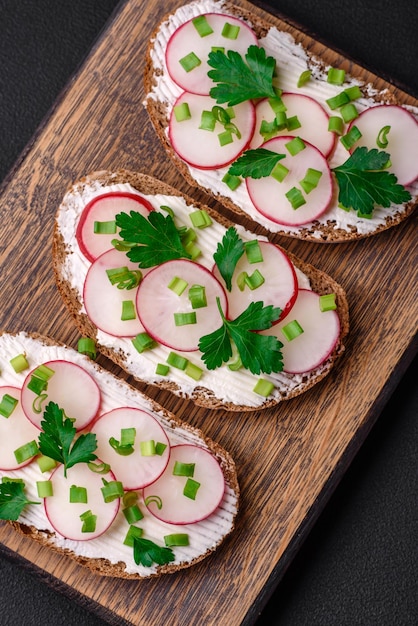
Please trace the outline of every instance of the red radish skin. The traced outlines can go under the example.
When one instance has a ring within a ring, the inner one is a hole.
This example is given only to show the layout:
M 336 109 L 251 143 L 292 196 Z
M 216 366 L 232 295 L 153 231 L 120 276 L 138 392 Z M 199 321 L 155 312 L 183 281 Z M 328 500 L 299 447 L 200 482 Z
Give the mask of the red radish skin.
M 233 17 L 214 13 L 209 13 L 204 16 L 214 32 L 204 37 L 200 36 L 191 19 L 179 27 L 170 38 L 166 50 L 166 63 L 167 69 L 173 81 L 183 90 L 202 95 L 208 95 L 214 84 L 207 74 L 211 68 L 208 64 L 208 56 L 212 49 L 218 47 L 228 50 L 234 50 L 245 56 L 250 45 L 259 45 L 256 35 L 248 25 L 241 20 Z M 180 60 L 193 52 L 202 63 L 188 72 L 181 66 Z M 222 33 L 225 23 L 239 26 L 239 33 L 236 39 L 226 38 Z
M 163 264 L 152 269 L 144 278 L 139 287 L 137 294 L 137 310 L 142 323 L 148 334 L 157 341 L 174 350 L 187 351 L 196 351 L 201 337 L 217 329 L 222 324 L 216 301 L 219 296 L 222 310 L 227 314 L 227 298 L 223 287 L 208 269 L 194 262 L 182 259 L 177 259 Z M 188 294 L 189 289 L 194 283 L 205 287 L 207 303 L 206 307 L 195 309 L 197 323 L 175 326 L 174 313 L 183 313 L 194 312 Z M 180 296 L 167 286 L 175 276 L 186 281 L 188 286 Z
M 286 156 L 279 162 L 290 171 L 281 183 L 270 176 L 264 177 L 259 179 L 247 178 L 246 183 L 250 198 L 256 209 L 263 215 L 274 222 L 288 226 L 301 226 L 311 222 L 320 217 L 327 209 L 333 197 L 333 181 L 330 169 L 326 159 L 318 149 L 305 141 L 305 148 L 293 157 L 289 154 L 285 144 L 295 138 L 289 136 L 273 138 L 261 145 L 264 148 Z M 317 186 L 308 194 L 302 192 L 307 202 L 295 210 L 285 195 L 291 188 L 296 187 L 301 190 L 300 181 L 304 178 L 308 167 L 321 171 L 322 175 Z
M 338 342 L 340 329 L 339 317 L 336 310 L 321 312 L 319 302 L 320 296 L 311 290 L 301 289 L 291 312 L 287 319 L 268 331 L 263 331 L 263 334 L 275 334 L 283 345 L 282 352 L 285 372 L 293 374 L 306 373 L 319 366 L 328 358 Z M 294 319 L 299 323 L 304 332 L 289 342 L 286 338 L 281 329 Z
M 8 471 L 17 469 L 30 463 L 33 459 L 18 463 L 14 454 L 15 450 L 32 441 L 38 439 L 39 431 L 26 416 L 22 408 L 20 400 L 21 389 L 11 386 L 2 386 L 0 389 L 0 401 L 6 393 L 19 401 L 10 416 L 6 418 L 0 414 L 0 440 L 8 444 L 0 446 L 0 470 Z
M 282 94 L 281 98 L 286 108 L 286 113 L 287 117 L 297 116 L 301 126 L 293 131 L 289 132 L 286 128 L 278 132 L 277 136 L 285 135 L 298 136 L 318 148 L 323 155 L 327 158 L 330 156 L 334 149 L 336 141 L 336 135 L 328 130 L 329 116 L 321 104 L 311 97 L 303 94 L 298 94 L 286 92 Z M 256 106 L 256 122 L 254 135 L 250 145 L 252 149 L 260 146 L 265 141 L 259 131 L 262 120 L 269 122 L 274 120 L 275 114 L 267 99 L 259 102 Z
M 66 416 L 74 420 L 74 426 L 79 430 L 86 428 L 96 416 L 99 410 L 101 399 L 100 389 L 93 377 L 82 367 L 72 362 L 61 360 L 54 360 L 43 363 L 55 372 L 48 381 L 48 386 L 46 392 L 47 396 L 42 404 L 42 410 L 51 401 L 56 403 L 64 411 Z M 37 428 L 41 430 L 41 423 L 43 419 L 43 410 L 38 414 L 33 408 L 33 403 L 37 396 L 28 386 L 34 370 L 32 370 L 25 379 L 21 392 L 21 401 L 22 407 L 27 417 Z
M 287 255 L 271 242 L 258 241 L 263 258 L 263 262 L 250 264 L 245 252 L 237 263 L 232 281 L 232 290 L 226 292 L 228 300 L 228 314 L 230 318 L 234 319 L 247 308 L 252 301 L 263 301 L 265 306 L 272 305 L 281 309 L 282 313 L 279 319 L 284 319 L 291 309 L 296 299 L 298 288 L 295 270 Z M 249 276 L 258 268 L 266 282 L 253 291 L 247 285 L 242 292 L 237 285 L 237 278 L 241 272 L 247 272 Z M 223 285 L 223 280 L 216 265 L 212 271 L 216 277 Z
M 217 508 L 221 502 L 225 491 L 225 483 L 223 473 L 217 460 L 212 454 L 203 448 L 189 444 L 182 444 L 171 447 L 170 460 L 165 471 L 157 481 L 143 490 L 143 497 L 148 509 L 152 515 L 162 521 L 172 524 L 184 525 L 198 522 L 210 516 Z M 183 490 L 188 477 L 173 475 L 173 469 L 176 461 L 195 464 L 194 473 L 192 479 L 200 483 L 195 500 L 183 495 Z M 162 505 L 160 509 L 153 499 L 153 495 L 161 499 Z
M 155 481 L 165 471 L 170 455 L 170 446 L 168 438 L 164 430 L 153 416 L 143 410 L 129 407 L 120 407 L 100 416 L 94 423 L 91 430 L 97 436 L 97 446 L 96 453 L 102 461 L 109 464 L 117 479 L 122 482 L 126 490 L 140 489 Z M 109 443 L 109 439 L 113 437 L 120 442 L 122 428 L 136 428 L 134 450 L 132 454 L 125 456 L 118 454 Z M 152 440 L 166 445 L 163 455 L 142 456 L 140 449 L 140 442 Z
M 108 503 L 104 501 L 101 489 L 103 485 L 102 477 L 109 482 L 114 481 L 115 477 L 112 472 L 108 472 L 105 476 L 91 471 L 86 463 L 80 463 L 67 469 L 67 477 L 64 476 L 64 468 L 61 464 L 52 472 L 50 479 L 52 483 L 53 495 L 44 499 L 44 505 L 46 516 L 56 532 L 67 539 L 78 541 L 83 541 L 95 539 L 107 531 L 117 515 L 120 504 L 119 498 Z M 88 503 L 69 503 L 69 492 L 72 485 L 87 488 Z M 89 510 L 97 517 L 95 532 L 82 533 L 82 522 L 79 516 Z
M 124 252 L 113 249 L 104 253 L 94 261 L 89 268 L 84 282 L 83 297 L 87 315 L 96 327 L 112 336 L 125 337 L 133 337 L 144 330 L 138 316 L 131 320 L 121 320 L 123 300 L 132 300 L 135 304 L 138 287 L 131 289 L 120 289 L 111 283 L 105 270 L 114 269 L 125 266 L 130 270 L 138 270 L 138 264 L 132 263 Z M 140 270 L 143 277 L 149 270 Z
M 91 262 L 92 262 L 105 251 L 113 247 L 111 241 L 117 236 L 114 234 L 94 234 L 94 222 L 102 222 L 113 221 L 118 213 L 122 212 L 129 213 L 133 211 L 139 212 L 146 217 L 153 208 L 151 204 L 144 198 L 139 195 L 133 193 L 116 191 L 107 193 L 96 197 L 86 205 L 80 217 L 76 231 L 76 237 L 79 248 L 82 254 Z
M 408 185 L 413 183 L 418 176 L 418 121 L 405 109 L 396 105 L 378 105 L 365 110 L 352 122 L 350 128 L 355 125 L 363 135 L 359 138 L 352 150 L 359 146 L 365 146 L 371 149 L 380 149 L 389 154 L 391 164 L 389 170 L 395 174 L 400 185 Z M 384 148 L 379 148 L 376 141 L 381 130 L 384 126 L 391 126 L 387 135 L 388 145 Z
M 221 146 L 218 135 L 224 132 L 224 128 L 221 123 L 217 122 L 214 131 L 207 130 L 199 128 L 203 111 L 211 111 L 215 102 L 210 96 L 202 96 L 184 92 L 176 101 L 171 113 L 168 132 L 171 145 L 179 157 L 191 166 L 201 169 L 216 169 L 228 165 L 238 157 L 248 146 L 254 131 L 255 121 L 255 110 L 252 102 L 246 101 L 233 107 L 235 116 L 231 121 L 239 130 L 242 137 L 238 138 L 237 134 L 232 134 L 232 142 Z M 191 118 L 181 121 L 177 121 L 175 115 L 174 108 L 183 104 L 187 103 L 189 107 Z

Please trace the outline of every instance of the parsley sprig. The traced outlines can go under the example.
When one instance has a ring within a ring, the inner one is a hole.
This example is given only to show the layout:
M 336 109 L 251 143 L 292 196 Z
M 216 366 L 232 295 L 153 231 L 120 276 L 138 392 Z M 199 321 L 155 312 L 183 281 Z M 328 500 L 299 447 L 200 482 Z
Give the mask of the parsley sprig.
M 28 500 L 24 492 L 25 487 L 23 482 L 7 481 L 0 483 L 0 519 L 16 521 L 20 516 L 24 508 L 29 504 L 40 504 L 40 502 L 35 502 Z
M 130 244 L 126 253 L 130 260 L 138 264 L 140 268 L 149 268 L 173 259 L 184 258 L 191 258 L 184 248 L 178 231 L 171 215 L 164 215 L 156 211 L 151 211 L 146 218 L 138 212 L 132 211 L 128 214 L 123 212 L 116 215 L 116 225 L 121 229 L 119 233 L 120 238 Z
M 222 311 L 219 298 L 217 298 L 217 304 L 222 320 L 222 324 L 219 329 L 201 338 L 199 344 L 199 349 L 202 353 L 202 359 L 210 371 L 217 368 L 232 358 L 232 347 L 231 340 L 235 344 L 244 367 L 254 374 L 278 372 L 283 370 L 282 354 L 280 350 L 283 345 L 275 336 L 258 334 L 256 331 L 269 329 L 281 314 L 280 308 L 271 305 L 265 306 L 261 301 L 253 302 L 234 320 L 227 320 Z
M 368 149 L 364 147 L 357 147 L 349 158 L 341 165 L 333 169 L 339 186 L 339 192 L 338 199 L 341 204 L 348 209 L 352 208 L 361 216 L 371 216 L 375 205 L 388 208 L 392 203 L 396 204 L 406 202 L 411 199 L 411 195 L 402 185 L 398 184 L 396 176 L 385 168 L 390 158 L 388 153 L 374 149 Z
M 76 429 L 73 424 L 73 420 L 66 416 L 63 410 L 55 403 L 51 401 L 46 406 L 41 424 L 42 431 L 39 436 L 39 449 L 42 454 L 55 460 L 64 465 L 64 477 L 69 468 L 80 462 L 88 463 L 97 459 L 97 457 L 94 453 L 97 447 L 97 441 L 95 433 L 82 434 L 76 437 Z
M 225 282 L 228 291 L 231 291 L 232 287 L 232 277 L 237 263 L 243 254 L 244 252 L 244 244 L 242 240 L 239 236 L 235 227 L 228 228 L 223 237 L 221 242 L 218 242 L 217 249 L 213 256 L 216 264 Z
M 276 63 L 274 57 L 267 57 L 265 49 L 252 44 L 248 49 L 244 59 L 238 52 L 229 49 L 226 53 L 220 50 L 210 52 L 208 62 L 213 69 L 208 71 L 208 76 L 217 84 L 210 91 L 210 95 L 219 104 L 227 103 L 231 107 L 247 100 L 268 97 L 275 97 L 276 95 L 272 82 Z
M 230 167 L 227 174 L 238 176 L 249 177 L 256 179 L 269 176 L 277 163 L 287 155 L 281 154 L 265 148 L 248 149 L 239 157 L 234 162 Z
M 154 563 L 161 565 L 171 562 L 176 558 L 171 548 L 157 546 L 157 544 L 148 539 L 145 539 L 141 537 L 134 537 L 134 560 L 137 565 L 141 564 L 146 567 L 150 567 Z

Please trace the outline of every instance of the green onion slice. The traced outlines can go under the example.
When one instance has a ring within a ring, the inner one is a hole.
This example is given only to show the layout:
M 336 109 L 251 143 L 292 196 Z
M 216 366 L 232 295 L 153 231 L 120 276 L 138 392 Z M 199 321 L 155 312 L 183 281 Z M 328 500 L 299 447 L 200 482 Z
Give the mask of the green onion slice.
M 140 444 L 140 451 L 142 456 L 147 456 L 145 457 L 153 456 L 156 454 L 156 450 L 155 441 L 153 440 L 149 440 L 145 441 L 141 441 Z
M 213 110 L 203 110 L 201 116 L 201 121 L 199 127 L 199 129 L 206 130 L 212 132 L 214 131 L 216 123 L 216 119 L 212 111 Z
M 180 64 L 187 73 L 191 71 L 197 67 L 201 65 L 201 61 L 196 54 L 193 51 L 188 54 L 179 60 Z M 176 118 L 177 120 L 177 115 Z
M 298 188 L 294 187 L 288 190 L 285 194 L 285 195 L 291 204 L 293 209 L 295 210 L 306 203 L 306 201 L 302 193 Z
M 289 169 L 280 162 L 277 162 L 270 173 L 270 174 L 273 178 L 279 182 L 282 182 L 285 178 L 289 172 Z
M 46 480 L 44 481 L 36 481 L 36 484 L 38 497 L 43 498 L 49 497 L 53 495 L 53 485 L 51 480 Z
M 173 469 L 173 475 L 180 476 L 193 477 L 195 469 L 195 463 L 186 463 L 179 461 L 175 461 L 175 463 Z
M 205 15 L 201 15 L 192 19 L 193 26 L 195 27 L 198 33 L 202 38 L 211 34 L 214 32 L 212 28 L 208 22 Z
M 121 320 L 123 321 L 127 321 L 131 320 L 136 319 L 136 310 L 135 303 L 131 300 L 123 300 L 122 303 L 122 307 Z
M 188 362 L 185 369 L 185 374 L 194 380 L 199 381 L 203 374 L 203 369 L 191 362 L 189 360 Z
M 123 544 L 133 548 L 134 544 L 134 539 L 137 538 L 141 538 L 143 534 L 143 529 L 133 525 L 130 525 L 130 526 L 126 535 Z
M 151 503 L 155 503 L 158 509 L 161 509 L 162 507 L 162 501 L 160 497 L 156 495 L 151 495 L 144 499 L 144 501 L 146 506 L 147 506 Z
M 39 455 L 36 460 L 39 468 L 42 473 L 44 473 L 53 469 L 57 466 L 57 461 L 56 461 L 50 457 L 43 455 Z
M 261 249 L 258 240 L 251 240 L 244 243 L 244 248 L 248 262 L 251 264 L 259 263 L 263 262 L 263 257 Z
M 274 389 L 274 385 L 272 382 L 265 379 L 260 378 L 257 382 L 253 389 L 253 392 L 259 395 L 264 397 L 268 397 L 272 392 Z
M 36 440 L 32 440 L 32 441 L 25 444 L 14 450 L 15 457 L 18 464 L 22 463 L 32 458 L 37 455 L 39 451 L 38 446 Z
M 172 533 L 164 536 L 164 542 L 167 547 L 174 547 L 189 546 L 189 535 L 186 533 Z
M 169 281 L 168 288 L 172 290 L 175 294 L 179 296 L 184 292 L 188 285 L 187 281 L 179 277 L 175 276 Z
M 194 311 L 190 312 L 175 312 L 174 315 L 174 321 L 176 326 L 181 326 L 185 325 L 196 324 L 197 322 L 197 318 L 196 313 L 197 312 Z
M 329 118 L 328 125 L 328 129 L 330 132 L 334 132 L 335 134 L 342 135 L 342 134 L 344 130 L 344 123 L 341 117 L 337 116 L 330 116 Z
M 97 352 L 95 340 L 91 338 L 87 337 L 81 337 L 78 341 L 77 348 L 78 352 L 87 356 L 93 360 L 97 359 Z
M 296 155 L 303 150 L 306 146 L 303 140 L 299 137 L 294 137 L 294 138 L 286 143 L 285 146 L 290 154 L 292 155 L 290 156 L 294 156 Z
M 240 185 L 242 181 L 242 179 L 238 176 L 232 175 L 228 173 L 226 173 L 222 179 L 222 183 L 223 181 L 229 188 L 232 191 L 236 190 Z
M 167 363 L 172 366 L 176 368 L 181 370 L 185 370 L 188 362 L 188 359 L 176 353 L 171 351 L 168 356 L 167 359 Z
M 349 151 L 357 141 L 361 138 L 362 134 L 360 130 L 359 130 L 357 126 L 353 125 L 348 132 L 344 135 L 339 138 L 343 146 Z
M 190 218 L 194 227 L 196 228 L 203 229 L 213 224 L 212 220 L 206 210 L 201 209 L 195 211 L 190 214 Z
M 387 136 L 391 129 L 391 125 L 387 125 L 383 127 L 382 127 L 379 132 L 376 141 L 377 146 L 381 149 L 385 149 L 388 145 L 388 140 Z
M 205 286 L 197 284 L 191 286 L 188 293 L 188 297 L 190 302 L 193 309 L 202 308 L 206 307 L 207 305 L 206 293 Z
M 308 168 L 303 179 L 300 182 L 300 184 L 305 193 L 309 193 L 316 188 L 322 176 L 322 171 L 312 168 Z
M 226 22 L 222 30 L 221 35 L 226 38 L 233 40 L 236 40 L 239 34 L 240 30 L 240 26 L 232 24 Z
M 344 83 L 345 77 L 345 70 L 343 69 L 332 67 L 328 69 L 327 78 L 327 82 L 331 84 L 337 85 L 341 85 Z
M 336 295 L 335 293 L 331 293 L 329 294 L 325 294 L 320 296 L 319 300 L 319 304 L 321 312 L 329 311 L 330 310 L 334 310 L 337 308 L 336 301 Z
M 176 121 L 179 122 L 185 121 L 189 119 L 191 119 L 191 114 L 189 106 L 187 102 L 184 102 L 180 104 L 173 107 L 173 112 L 175 116 Z
M 195 501 L 198 490 L 199 489 L 201 484 L 197 481 L 192 478 L 187 478 L 187 480 L 183 490 L 183 495 L 188 498 L 189 498 Z
M 0 403 L 0 415 L 8 419 L 16 407 L 18 403 L 18 399 L 6 393 L 4 394 Z
M 10 358 L 10 363 L 12 367 L 16 373 L 19 373 L 29 368 L 29 364 L 27 360 L 26 355 L 22 353 L 17 355 L 11 359 Z
M 81 531 L 84 533 L 94 532 L 96 529 L 97 517 L 98 516 L 93 514 L 91 510 L 88 510 L 80 515 L 80 520 L 83 522 Z
M 308 69 L 302 72 L 299 77 L 297 83 L 297 87 L 299 88 L 305 85 L 310 79 L 312 75 L 312 71 Z
M 300 335 L 304 332 L 302 328 L 297 320 L 293 320 L 290 322 L 282 327 L 282 332 L 285 337 L 288 341 L 291 341 Z
M 139 507 L 137 504 L 133 504 L 132 506 L 126 507 L 122 509 L 123 514 L 126 520 L 129 524 L 134 524 L 144 518 L 144 516 Z
M 107 474 L 110 470 L 110 465 L 104 462 L 100 463 L 95 463 L 91 461 L 87 463 L 89 469 L 95 473 L 100 474 Z
M 116 234 L 117 231 L 116 222 L 114 219 L 109 221 L 94 221 L 93 230 L 94 234 Z
M 104 485 L 101 489 L 103 496 L 105 502 L 108 503 L 118 498 L 123 497 L 124 493 L 123 486 L 121 482 L 116 480 L 111 481 L 107 481 L 104 479 L 102 479 Z
M 84 503 L 84 504 L 88 502 L 87 491 L 86 487 L 81 486 L 73 485 L 70 486 L 69 495 L 69 502 L 72 503 Z
M 138 353 L 141 353 L 156 346 L 156 343 L 152 337 L 150 337 L 145 331 L 138 334 L 132 341 L 133 346 L 134 346 Z
M 348 123 L 357 118 L 359 114 L 355 105 L 351 102 L 350 102 L 346 104 L 345 104 L 341 107 L 340 111 L 342 118 L 345 123 Z
M 168 365 L 167 364 L 159 363 L 158 363 L 155 370 L 156 375 L 163 376 L 167 376 L 169 372 L 170 369 Z

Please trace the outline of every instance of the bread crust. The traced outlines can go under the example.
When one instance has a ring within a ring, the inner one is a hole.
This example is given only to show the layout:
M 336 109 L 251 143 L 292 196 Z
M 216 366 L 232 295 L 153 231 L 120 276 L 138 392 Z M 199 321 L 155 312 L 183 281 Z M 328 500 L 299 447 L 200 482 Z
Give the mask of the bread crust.
M 340 335 L 338 343 L 330 356 L 322 366 L 309 372 L 298 385 L 277 397 L 270 397 L 257 406 L 251 406 L 224 401 L 203 385 L 197 385 L 189 396 L 197 405 L 211 409 L 221 409 L 240 412 L 276 406 L 280 401 L 300 395 L 324 378 L 344 351 L 344 341 L 349 331 L 349 310 L 347 298 L 343 287 L 328 275 L 281 248 L 297 268 L 309 278 L 312 287 L 318 294 L 335 293 L 340 323 Z M 82 310 L 80 295 L 70 284 L 65 275 L 64 267 L 68 251 L 57 219 L 56 218 L 53 239 L 53 267 L 57 287 L 81 334 L 95 338 L 99 350 L 107 357 L 127 372 L 135 377 L 135 373 L 131 371 L 122 351 L 118 351 L 101 344 L 98 335 L 97 329 Z M 126 183 L 139 192 L 145 194 L 161 194 L 165 196 L 178 196 L 197 209 L 204 209 L 213 219 L 227 228 L 233 224 L 208 206 L 194 200 L 165 183 L 142 173 L 121 169 L 114 172 L 106 171 L 94 172 L 84 177 L 69 189 L 70 198 L 74 190 L 80 190 L 86 186 L 98 184 L 104 188 L 112 184 Z M 157 383 L 137 378 L 141 382 L 151 383 L 183 397 L 187 396 L 181 387 L 172 382 L 161 381 Z M 63 204 L 67 203 L 64 197 Z
M 190 168 L 176 153 L 172 147 L 168 138 L 168 124 L 171 108 L 167 101 L 160 100 L 153 92 L 160 70 L 155 68 L 153 58 L 155 42 L 162 24 L 170 20 L 172 14 L 167 14 L 156 27 L 151 37 L 147 50 L 143 80 L 146 96 L 144 104 L 159 140 L 164 147 L 167 154 L 189 185 L 198 188 L 241 218 L 257 220 L 246 212 L 238 202 L 209 185 L 202 184 L 194 177 Z M 354 225 L 349 225 L 345 228 L 339 226 L 335 220 L 329 218 L 326 222 L 316 221 L 293 230 L 284 229 L 278 224 L 271 227 L 271 231 L 279 235 L 320 243 L 335 243 L 352 241 L 371 236 L 397 225 L 411 215 L 418 205 L 418 193 L 412 195 L 412 200 L 402 206 L 389 211 L 382 221 L 372 231 L 362 232 Z M 262 38 L 274 25 L 227 0 L 220 2 L 220 9 L 249 23 L 255 32 L 258 38 Z M 394 95 L 387 92 L 373 95 L 375 102 L 397 104 L 401 104 Z M 317 67 L 324 66 L 321 60 L 313 56 L 309 51 L 304 50 L 308 57 Z M 191 3 L 198 5 L 199 1 Z

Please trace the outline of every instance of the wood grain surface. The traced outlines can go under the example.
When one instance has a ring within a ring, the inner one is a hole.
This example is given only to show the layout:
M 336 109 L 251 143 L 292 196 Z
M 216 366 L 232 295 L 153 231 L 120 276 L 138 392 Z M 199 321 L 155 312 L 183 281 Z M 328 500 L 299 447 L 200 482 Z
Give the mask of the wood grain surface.
M 135 582 L 96 576 L 73 562 L 16 534 L 5 522 L 0 527 L 0 541 L 5 552 L 12 551 L 43 572 L 61 589 L 68 589 L 115 624 L 213 625 L 253 623 L 270 580 L 278 581 L 376 419 L 400 366 L 416 352 L 417 254 L 416 256 L 416 214 L 394 229 L 355 243 L 327 245 L 275 238 L 280 244 L 334 277 L 346 290 L 350 304 L 351 326 L 346 353 L 329 376 L 310 391 L 271 410 L 232 414 L 221 411 L 208 411 L 152 387 L 140 386 L 161 404 L 204 431 L 231 453 L 237 464 L 243 498 L 235 532 L 215 554 L 193 568 L 157 579 Z M 37 331 L 75 346 L 78 337 L 55 287 L 51 263 L 51 242 L 54 213 L 68 185 L 90 171 L 123 167 L 148 173 L 221 210 L 216 203 L 193 191 L 174 170 L 157 141 L 142 105 L 144 97 L 141 74 L 148 37 L 163 14 L 181 3 L 175 0 L 144 2 L 133 0 L 124 4 L 57 103 L 20 162 L 2 186 L 0 210 L 2 229 L 0 248 L 0 327 L 6 331 Z M 291 33 L 314 53 L 381 88 L 387 84 L 280 19 L 269 18 L 279 26 Z M 403 102 L 417 105 L 416 100 L 388 85 Z M 101 358 L 100 363 L 118 374 L 118 369 Z M 268 17 L 261 8 L 253 8 L 254 13 Z M 240 0 L 236 3 L 251 9 L 250 3 Z

